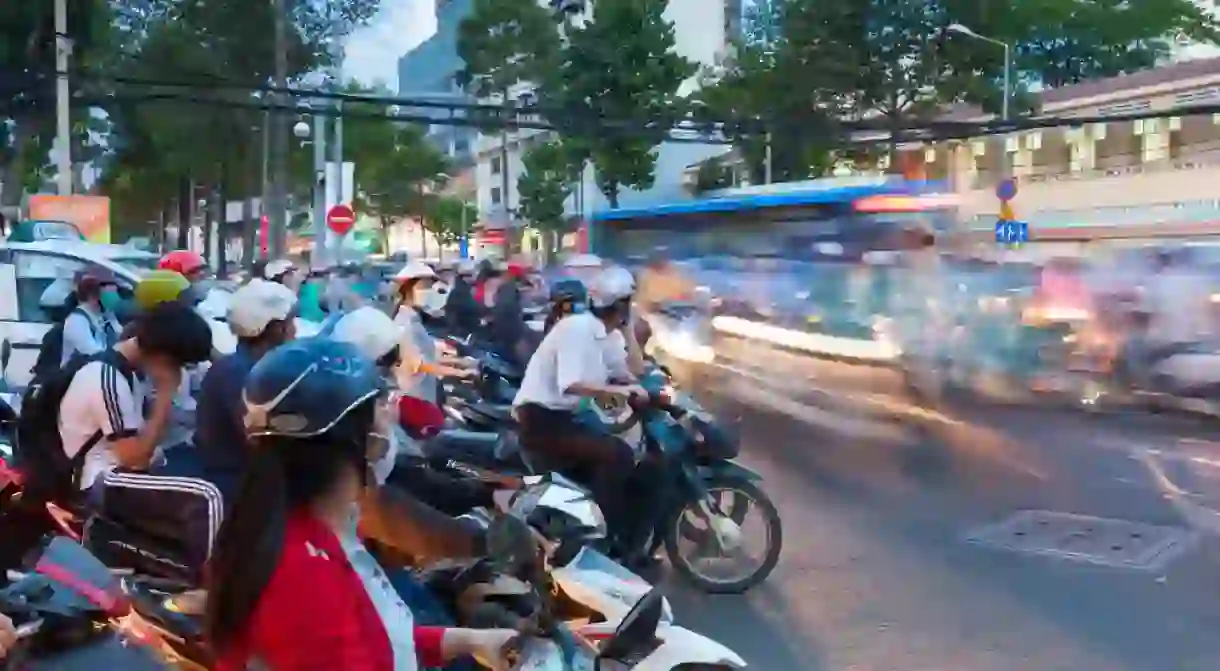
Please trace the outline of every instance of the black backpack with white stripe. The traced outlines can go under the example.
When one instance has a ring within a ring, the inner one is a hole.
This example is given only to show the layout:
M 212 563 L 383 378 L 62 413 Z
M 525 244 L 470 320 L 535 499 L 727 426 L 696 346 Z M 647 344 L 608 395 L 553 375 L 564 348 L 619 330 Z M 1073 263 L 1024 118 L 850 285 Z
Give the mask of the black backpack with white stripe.
M 116 368 L 126 379 L 129 384 L 134 384 L 135 374 L 130 365 L 117 351 L 110 349 L 93 356 L 75 356 L 66 366 L 49 374 L 37 384 L 29 386 L 23 398 L 17 424 L 14 456 L 17 466 L 24 476 L 24 497 L 37 501 L 70 502 L 78 496 L 81 473 L 87 455 L 104 437 L 100 430 L 90 437 L 77 453 L 71 459 L 66 454 L 59 429 L 60 406 L 76 374 L 89 363 L 100 360 Z

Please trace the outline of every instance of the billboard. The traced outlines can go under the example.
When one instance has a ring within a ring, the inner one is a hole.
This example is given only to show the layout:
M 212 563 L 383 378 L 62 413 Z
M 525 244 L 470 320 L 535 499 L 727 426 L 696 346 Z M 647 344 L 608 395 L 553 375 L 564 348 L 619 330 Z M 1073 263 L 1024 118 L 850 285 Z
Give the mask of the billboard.
M 34 220 L 67 222 L 75 225 L 90 242 L 103 243 L 110 243 L 110 202 L 109 197 L 81 195 L 64 196 L 45 194 L 30 196 L 27 206 L 27 219 Z

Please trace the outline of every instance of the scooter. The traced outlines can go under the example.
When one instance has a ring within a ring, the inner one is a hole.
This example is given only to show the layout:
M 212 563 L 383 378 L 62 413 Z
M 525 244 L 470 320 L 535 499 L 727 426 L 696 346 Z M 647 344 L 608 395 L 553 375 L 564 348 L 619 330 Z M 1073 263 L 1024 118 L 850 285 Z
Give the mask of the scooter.
M 666 603 L 659 589 L 651 589 L 634 599 L 621 618 L 596 622 L 564 600 L 553 567 L 570 561 L 583 545 L 580 540 L 557 544 L 540 543 L 535 533 L 518 517 L 504 514 L 493 521 L 487 531 L 488 556 L 496 565 L 496 574 L 512 580 L 476 583 L 464 589 L 454 602 L 460 622 L 513 628 L 529 633 L 511 644 L 510 655 L 517 657 L 513 669 L 598 670 L 673 671 L 686 668 L 725 670 L 747 668 L 744 660 L 724 646 L 674 624 L 666 616 Z
M 100 668 L 140 671 L 173 668 L 191 671 L 204 671 L 208 665 L 166 654 L 162 640 L 148 637 L 133 627 L 134 618 L 138 618 L 118 576 L 80 545 L 65 537 L 47 537 L 32 554 L 25 571 L 8 571 L 6 587 L 0 593 L 0 610 L 13 619 L 17 629 L 18 645 L 4 661 L 4 668 L 39 670 L 95 669 Z
M 740 441 L 719 421 L 692 398 L 672 388 L 669 377 L 658 367 L 641 378 L 640 383 L 649 393 L 649 402 L 612 408 L 595 402 L 588 407 L 591 415 L 607 429 L 620 435 L 637 425 L 642 431 L 642 444 L 638 450 L 660 474 L 658 483 L 664 493 L 660 507 L 654 512 L 642 550 L 651 557 L 663 548 L 675 571 L 708 593 L 741 593 L 764 581 L 777 565 L 782 548 L 782 522 L 774 504 L 759 485 L 760 475 L 736 461 Z M 715 553 L 721 557 L 736 552 L 741 543 L 741 525 L 750 507 L 757 507 L 762 513 L 766 527 L 767 547 L 759 567 L 735 580 L 723 580 L 702 574 L 695 561 Z M 698 556 L 688 555 L 678 540 L 693 540 Z M 728 494 L 727 502 L 715 494 Z

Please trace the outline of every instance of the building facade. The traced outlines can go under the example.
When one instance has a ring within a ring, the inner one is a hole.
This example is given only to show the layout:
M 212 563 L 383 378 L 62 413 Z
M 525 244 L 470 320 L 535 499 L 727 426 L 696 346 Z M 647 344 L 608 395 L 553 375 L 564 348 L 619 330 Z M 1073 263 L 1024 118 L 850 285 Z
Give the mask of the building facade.
M 517 180 L 522 173 L 522 156 L 533 144 L 547 140 L 547 133 L 529 130 L 519 130 L 506 133 L 480 134 L 475 144 L 476 176 L 481 224 L 489 229 L 501 229 L 516 223 L 513 214 L 518 205 Z M 701 65 L 714 65 L 724 58 L 732 41 L 740 35 L 743 13 L 742 0 L 669 0 L 665 16 L 674 24 L 677 53 Z M 682 172 L 686 166 L 723 151 L 721 147 L 699 144 L 667 143 L 659 146 L 655 186 L 644 192 L 625 190 L 618 196 L 621 206 L 681 198 L 685 193 Z M 569 203 L 569 212 L 576 215 L 608 207 L 608 202 L 595 186 L 593 171 L 589 167 Z M 533 88 L 526 82 L 509 92 L 510 98 L 516 98 Z M 587 19 L 594 0 L 586 0 L 584 12 L 573 18 L 576 23 Z M 685 95 L 695 90 L 697 84 L 693 78 L 679 91 Z M 550 8 L 551 0 L 538 0 Z
M 1094 117 L 1157 114 L 1159 118 L 1127 119 L 1032 130 L 996 138 L 984 138 L 920 147 L 925 177 L 950 181 L 961 196 L 963 218 L 981 231 L 992 231 L 999 204 L 993 192 L 998 181 L 1010 175 L 1017 181 L 1019 195 L 1013 202 L 1018 217 L 1029 222 L 1032 230 L 1045 237 L 1068 238 L 1179 235 L 1213 228 L 1220 234 L 1220 115 L 1192 108 L 1220 104 L 1220 58 L 1192 60 L 1109 79 L 1044 92 L 1040 104 L 1044 117 Z
M 398 66 L 399 96 L 441 102 L 471 102 L 470 98 L 457 86 L 455 78 L 464 66 L 457 52 L 457 35 L 460 22 L 472 12 L 473 0 L 437 0 L 437 26 L 436 33 L 400 58 Z M 435 108 L 409 108 L 403 112 L 434 118 L 438 121 L 429 128 L 428 137 L 458 165 L 463 167 L 474 162 L 473 148 L 477 132 L 471 128 L 443 123 L 451 118 L 451 110 Z

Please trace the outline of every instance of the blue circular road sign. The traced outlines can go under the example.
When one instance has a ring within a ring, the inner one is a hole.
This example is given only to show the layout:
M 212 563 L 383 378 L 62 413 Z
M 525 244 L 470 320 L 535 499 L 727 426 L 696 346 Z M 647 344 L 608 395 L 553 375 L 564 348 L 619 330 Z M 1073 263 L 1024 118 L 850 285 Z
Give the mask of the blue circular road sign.
M 1015 179 L 1009 178 L 1001 181 L 997 184 L 995 191 L 997 197 L 1002 201 L 1011 201 L 1017 194 L 1017 184 Z

